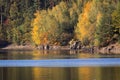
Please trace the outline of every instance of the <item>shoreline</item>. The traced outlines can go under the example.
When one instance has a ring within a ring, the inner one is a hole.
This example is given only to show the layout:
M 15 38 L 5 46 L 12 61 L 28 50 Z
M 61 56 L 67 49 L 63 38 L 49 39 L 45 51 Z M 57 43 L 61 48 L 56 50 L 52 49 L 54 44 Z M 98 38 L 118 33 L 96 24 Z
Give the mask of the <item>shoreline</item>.
M 105 47 L 103 47 L 99 49 L 97 47 L 91 48 L 86 48 L 86 47 L 75 51 L 85 52 L 86 54 L 86 52 L 89 53 L 94 53 L 107 54 L 120 54 L 120 44 L 119 44 L 115 43 L 117 44 L 112 44 Z M 40 49 L 32 45 L 16 45 L 12 44 L 5 47 L 1 48 L 0 49 L 1 50 L 26 50 L 24 51 L 30 50 L 28 51 L 33 50 L 42 50 L 44 49 Z M 73 50 L 69 48 L 71 47 L 67 46 L 50 46 L 50 49 L 47 50 Z
M 24 45 L 26 46 L 20 45 L 11 44 L 5 47 L 1 48 L 0 49 L 3 50 L 34 50 L 36 48 L 31 45 Z
M 112 44 L 105 47 L 100 48 L 99 51 L 101 54 L 120 54 L 120 44 L 116 43 L 117 44 Z

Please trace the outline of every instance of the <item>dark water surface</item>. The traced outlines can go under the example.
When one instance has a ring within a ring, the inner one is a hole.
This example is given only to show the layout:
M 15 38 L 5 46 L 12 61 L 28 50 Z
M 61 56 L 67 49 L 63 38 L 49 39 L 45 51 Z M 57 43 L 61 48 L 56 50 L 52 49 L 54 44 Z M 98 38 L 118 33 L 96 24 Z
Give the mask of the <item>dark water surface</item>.
M 95 54 L 83 53 L 72 51 L 0 51 L 0 80 L 120 80 L 120 55 L 105 55 Z M 22 66 L 24 65 L 33 65 L 31 66 Z M 44 65 L 47 64 L 46 66 L 41 66 L 39 65 Z M 38 63 L 35 62 L 38 61 Z M 24 62 L 27 61 L 29 62 Z M 49 66 L 52 65 L 54 66 Z M 21 67 L 20 65 L 21 63 Z M 35 65 L 37 66 L 34 66 Z M 57 65 L 59 66 L 56 66 Z

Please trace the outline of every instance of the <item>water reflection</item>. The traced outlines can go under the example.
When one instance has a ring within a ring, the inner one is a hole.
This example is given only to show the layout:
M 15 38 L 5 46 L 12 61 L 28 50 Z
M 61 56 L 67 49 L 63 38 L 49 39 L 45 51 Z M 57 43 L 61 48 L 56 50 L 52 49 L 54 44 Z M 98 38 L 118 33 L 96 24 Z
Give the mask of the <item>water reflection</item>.
M 51 59 L 54 58 L 52 59 L 56 58 L 59 59 L 57 58 L 61 59 L 59 58 L 68 58 L 69 56 L 69 58 L 72 57 L 72 55 L 70 56 L 69 51 L 61 51 L 57 50 L 51 51 L 35 50 L 33 51 L 6 51 L 0 52 L 0 59 L 6 59 L 4 60 L 11 59 L 16 59 L 14 60 L 19 59 L 34 59 L 32 58 L 37 59 Z M 74 57 L 76 57 L 76 55 L 73 56 Z
M 30 67 L 26 68 L 20 67 L 22 68 L 0 68 L 0 74 L 1 72 L 0 79 L 1 80 L 119 80 L 120 78 L 120 67 L 83 67 L 73 68 L 75 67 L 71 68 L 46 68 L 34 67 Z
M 120 75 L 120 68 L 119 67 L 115 67 L 115 68 L 107 68 L 106 66 L 104 69 L 106 70 L 101 70 L 101 74 L 105 74 L 105 76 L 101 76 L 101 80 L 105 80 L 107 76 L 107 80 L 119 80 L 120 79 L 120 76 L 119 75 Z M 106 73 L 106 74 L 105 73 Z
M 40 67 L 0 67 L 0 80 L 119 80 L 120 78 L 120 67 L 115 66 L 111 67 L 110 66 L 104 67 L 103 66 L 93 67 L 88 66 L 84 67 L 79 67 L 80 66 L 76 67 L 56 67 L 52 68 Z M 1 52 L 0 50 L 0 59 L 9 60 L 13 60 L 28 59 L 32 60 L 47 59 L 68 59 L 87 58 L 120 58 L 120 55 L 103 55 L 97 54 L 81 53 L 79 52 L 77 53 L 73 51 L 3 51 Z
M 43 59 L 66 59 L 81 58 L 120 58 L 120 55 L 103 55 L 95 53 L 95 54 L 86 53 L 82 53 L 78 52 L 79 53 L 73 53 L 74 51 L 65 50 L 63 51 L 55 50 L 51 51 L 53 50 L 49 51 L 36 50 L 34 51 L 3 51 L 1 52 L 0 50 L 0 59 L 4 60 L 2 59 L 7 60 L 8 58 L 8 60 L 12 59 L 16 60 L 23 59 L 36 59 L 34 60 Z

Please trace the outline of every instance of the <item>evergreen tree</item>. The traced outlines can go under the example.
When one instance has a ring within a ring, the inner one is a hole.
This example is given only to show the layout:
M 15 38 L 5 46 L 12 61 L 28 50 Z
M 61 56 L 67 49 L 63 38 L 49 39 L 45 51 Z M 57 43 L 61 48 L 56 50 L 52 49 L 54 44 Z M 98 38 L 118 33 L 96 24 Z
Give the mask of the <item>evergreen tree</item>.
M 116 10 L 114 10 L 114 12 L 112 14 L 112 19 L 113 27 L 115 28 L 114 31 L 115 35 L 114 33 L 114 37 L 120 42 L 120 2 L 118 2 L 117 5 Z
M 114 30 L 112 26 L 112 19 L 111 15 L 113 11 L 113 7 L 110 1 L 105 1 L 107 2 L 103 1 L 100 12 L 101 16 L 98 21 L 96 25 L 97 25 L 96 34 L 95 35 L 96 39 L 95 44 L 96 42 L 98 46 L 107 46 L 109 43 L 110 45 L 110 43 L 112 40 L 113 34 L 114 36 L 113 30 Z
M 21 36 L 20 38 L 21 35 L 19 31 L 19 27 L 22 23 L 23 20 L 22 15 L 19 11 L 18 8 L 17 4 L 15 1 L 12 5 L 11 3 L 10 12 L 10 24 L 12 28 L 11 30 L 12 32 L 11 37 L 12 35 L 12 42 L 20 44 L 18 43 L 20 43 L 20 40 Z M 9 33 L 8 32 L 8 34 L 9 34 Z

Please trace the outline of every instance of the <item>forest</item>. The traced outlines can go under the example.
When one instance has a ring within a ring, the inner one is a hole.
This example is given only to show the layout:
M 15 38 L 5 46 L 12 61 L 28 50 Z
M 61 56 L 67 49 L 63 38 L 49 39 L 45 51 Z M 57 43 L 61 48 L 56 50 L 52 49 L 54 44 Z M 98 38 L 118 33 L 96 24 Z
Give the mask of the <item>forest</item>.
M 56 45 L 60 45 L 65 46 L 63 45 L 68 45 L 71 40 L 77 40 L 81 41 L 82 44 L 86 46 L 88 45 L 95 46 L 99 46 L 101 47 L 106 46 L 113 43 L 120 43 L 120 1 L 118 0 L 0 0 L 0 41 L 5 41 L 10 42 L 14 44 L 21 45 L 27 44 L 38 45 L 45 44 Z

